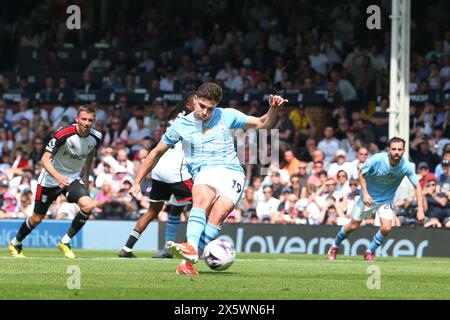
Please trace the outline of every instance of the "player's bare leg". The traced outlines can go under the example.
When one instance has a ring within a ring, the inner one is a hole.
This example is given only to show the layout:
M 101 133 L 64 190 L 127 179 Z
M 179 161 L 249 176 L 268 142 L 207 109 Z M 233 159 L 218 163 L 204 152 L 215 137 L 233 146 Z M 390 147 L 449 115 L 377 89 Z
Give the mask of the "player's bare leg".
M 164 202 L 150 202 L 150 206 L 145 214 L 139 218 L 134 229 L 131 233 L 125 245 L 119 253 L 119 257 L 124 258 L 133 258 L 136 256 L 131 252 L 135 244 L 144 230 L 147 228 L 148 224 L 156 218 L 164 206 Z
M 336 254 L 337 256 L 338 249 L 343 240 L 344 240 L 348 237 L 350 233 L 358 229 L 362 221 L 360 221 L 352 219 L 349 223 L 343 226 L 338 233 L 335 239 L 333 244 L 329 249 L 328 253 L 327 254 L 327 259 L 331 261 L 336 259 Z

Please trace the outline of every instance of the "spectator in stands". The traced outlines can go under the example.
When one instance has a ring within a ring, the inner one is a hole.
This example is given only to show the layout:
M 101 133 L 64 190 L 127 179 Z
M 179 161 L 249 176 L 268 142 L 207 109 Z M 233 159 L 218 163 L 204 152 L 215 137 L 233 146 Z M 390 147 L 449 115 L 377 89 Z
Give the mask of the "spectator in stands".
M 32 148 L 32 139 L 34 134 L 33 133 L 30 128 L 30 124 L 28 120 L 26 118 L 22 118 L 20 122 L 20 127 L 15 134 L 15 138 L 14 136 L 15 142 L 14 149 L 18 147 L 22 148 L 27 155 L 31 150 Z
M 204 54 L 201 58 L 201 59 L 198 65 L 199 73 L 200 80 L 203 82 L 208 82 L 213 81 L 216 72 L 213 65 L 212 64 L 210 56 L 206 54 Z
M 7 132 L 6 128 L 2 127 L 0 127 L 0 156 L 2 157 L 5 155 L 9 155 L 12 150 L 14 146 L 13 136 L 11 132 Z M 2 162 L 5 163 L 5 161 Z
M 445 145 L 450 144 L 450 139 L 444 136 L 443 127 L 442 125 L 436 125 L 433 130 L 432 135 L 430 139 L 430 147 L 432 151 L 432 152 L 436 153 L 439 157 L 442 157 Z
M 344 170 L 339 170 L 336 175 L 336 180 L 337 184 L 336 185 L 336 190 L 340 193 L 343 198 L 348 196 L 352 191 L 350 187 L 350 182 L 349 177 L 346 171 Z
M 348 178 L 356 180 L 359 178 L 359 171 L 362 166 L 367 159 L 368 159 L 369 153 L 368 149 L 365 147 L 360 147 L 357 152 L 357 158 L 351 162 L 352 170 L 351 176 L 350 174 Z
M 294 146 L 299 146 L 301 141 L 303 141 L 309 138 L 313 138 L 316 133 L 316 129 L 313 122 L 311 117 L 306 111 L 304 106 L 301 103 L 298 108 L 293 109 L 289 114 L 289 118 L 293 123 L 296 130 L 295 131 Z
M 450 143 L 446 146 L 448 146 L 448 150 L 444 152 L 441 163 L 436 166 L 435 171 L 434 173 L 437 179 L 439 179 L 443 172 L 444 162 L 445 160 L 450 161 Z
M 266 217 L 272 218 L 276 213 L 279 205 L 280 204 L 279 200 L 273 197 L 272 187 L 270 186 L 264 186 L 263 189 L 264 198 L 260 201 L 259 201 L 257 205 L 256 210 L 258 216 L 261 220 Z
M 353 169 L 351 163 L 346 160 L 346 154 L 345 150 L 341 149 L 340 149 L 336 151 L 335 158 L 333 158 L 332 162 L 329 167 L 328 171 L 328 175 L 331 177 L 336 177 L 338 173 L 340 170 L 344 170 L 346 172 L 347 176 L 347 177 L 352 175 L 353 173 Z
M 99 101 L 94 100 L 90 102 L 90 104 L 96 111 L 96 124 L 100 123 L 98 122 L 103 122 L 103 123 L 105 126 L 108 121 L 108 116 L 106 112 L 103 108 L 101 108 L 98 102 Z
M 300 189 L 306 186 L 309 175 L 307 172 L 307 162 L 300 159 L 299 163 L 290 180 L 293 191 L 296 191 L 296 187 Z M 292 185 L 294 184 L 293 179 L 294 177 L 299 179 L 298 183 L 299 185 L 295 187 Z
M 322 161 L 315 161 L 312 169 L 307 181 L 307 184 L 312 184 L 318 187 L 321 186 L 322 182 L 320 178 L 320 176 L 324 170 L 324 165 Z
M 445 159 L 441 161 L 442 170 L 442 174 L 437 177 L 437 183 L 441 192 L 446 194 L 450 202 L 450 159 Z
M 72 87 L 69 85 L 67 76 L 65 75 L 60 75 L 58 81 L 58 85 L 57 92 L 59 97 L 64 96 L 70 101 L 73 101 L 75 97 L 75 93 Z
M 103 86 L 103 90 L 112 91 L 116 93 L 121 93 L 125 91 L 125 89 L 123 85 L 118 77 L 116 72 L 115 71 L 111 71 L 110 70 L 109 75 L 105 82 L 104 80 Z
M 129 177 L 134 178 L 135 174 L 135 170 L 133 162 L 128 158 L 128 154 L 126 150 L 127 149 L 122 148 L 117 150 L 117 164 L 122 167 L 126 169 L 126 173 Z
M 324 161 L 328 163 L 333 159 L 335 155 L 339 148 L 339 141 L 332 135 L 334 135 L 334 131 L 333 127 L 329 126 L 327 126 L 324 130 L 324 138 L 320 141 L 318 145 L 318 149 L 322 150 L 324 152 L 325 156 L 325 157 Z
M 20 121 L 23 119 L 28 119 L 26 120 L 31 121 L 33 117 L 28 98 L 21 98 L 20 102 L 19 103 L 19 111 L 15 113 L 14 114 L 12 120 L 13 127 L 13 131 L 16 132 L 20 125 Z
M 20 39 L 20 47 L 27 47 L 29 46 L 37 48 L 44 42 L 44 39 L 42 34 L 38 34 L 36 33 L 34 28 L 33 27 L 29 22 L 25 27 L 25 31 L 22 35 Z
M 357 92 L 351 83 L 347 80 L 342 78 L 340 73 L 336 70 L 332 70 L 334 71 L 331 71 L 331 79 L 336 85 L 336 89 L 340 94 L 342 97 L 343 101 L 347 103 L 351 102 L 355 102 L 358 98 Z
M 192 55 L 196 56 L 200 51 L 201 47 L 205 45 L 205 40 L 199 35 L 198 30 L 194 27 L 193 27 L 189 29 L 188 34 L 188 39 L 184 42 L 184 47 L 189 49 L 190 50 Z
M 44 140 L 39 136 L 35 136 L 35 137 L 32 144 L 32 149 L 29 154 L 29 158 L 32 162 L 33 166 L 37 165 L 37 163 L 39 163 L 45 148 L 44 144 Z
M 138 65 L 138 71 L 143 71 L 147 73 L 151 73 L 155 68 L 155 62 L 151 59 L 150 52 L 150 51 L 146 49 L 142 51 L 142 63 L 141 61 Z
M 429 101 L 426 101 L 423 110 L 418 119 L 418 121 L 423 123 L 423 133 L 429 137 L 432 133 L 432 129 L 435 125 L 436 114 L 435 109 L 435 105 Z
M 50 115 L 50 120 L 54 129 L 56 129 L 60 127 L 65 117 L 68 123 L 73 123 L 77 114 L 77 110 L 72 106 L 69 105 L 69 97 L 65 95 L 61 96 L 61 101 L 59 107 L 58 105 L 53 108 Z
M 284 107 L 278 109 L 278 121 L 274 127 L 274 129 L 279 129 L 280 147 L 280 151 L 283 152 L 283 149 L 293 145 L 295 134 L 295 128 L 292 122 L 288 117 L 286 108 Z
M 82 90 L 83 93 L 90 93 L 93 91 L 99 90 L 101 88 L 100 87 L 97 83 L 93 81 L 91 72 L 87 70 L 83 72 L 83 85 L 78 89 Z
M 17 203 L 16 199 L 12 193 L 8 192 L 6 193 L 5 193 L 3 197 L 4 199 L 3 205 L 0 209 L 4 214 L 6 218 L 17 218 Z
M 254 188 L 250 185 L 244 192 L 244 197 L 239 201 L 238 206 L 241 209 L 243 218 L 247 220 L 249 219 L 251 211 L 256 210 L 257 204 L 257 202 L 254 196 Z
M 121 126 L 121 121 L 120 117 L 116 116 L 114 116 L 110 122 L 111 126 L 106 133 L 105 136 L 103 144 L 105 146 L 111 146 L 116 147 L 117 145 L 117 140 L 120 139 L 124 140 L 128 140 L 128 132 L 126 128 L 122 129 Z
M 0 100 L 0 127 L 1 127 L 5 128 L 8 132 L 12 132 L 13 130 L 13 125 L 11 121 L 9 119 L 8 121 L 7 113 L 9 112 L 11 115 L 11 119 L 13 118 L 13 114 L 12 110 L 6 107 L 6 103 L 2 100 Z
M 425 57 L 426 60 L 430 62 L 433 61 L 437 61 L 441 59 L 446 53 L 443 46 L 443 42 L 438 40 L 437 40 L 435 41 L 434 42 L 434 46 L 433 50 L 428 52 Z
M 311 46 L 309 58 L 311 63 L 311 67 L 318 73 L 325 75 L 329 73 L 327 72 L 331 69 L 332 65 L 327 56 L 324 54 L 319 50 L 319 47 L 316 43 Z
M 238 72 L 236 68 L 234 68 L 234 67 L 231 60 L 226 60 L 224 63 L 223 68 L 218 71 L 215 77 L 216 80 L 222 80 L 224 83 L 226 89 L 232 90 L 232 84 L 234 79 L 238 76 Z
M 116 56 L 116 58 L 112 64 L 109 70 L 117 72 L 119 74 L 127 73 L 127 72 L 131 71 L 131 70 L 133 66 L 131 59 L 129 57 L 128 53 L 124 50 L 118 50 Z
M 137 129 L 129 132 L 127 143 L 131 148 L 132 152 L 136 152 L 140 149 L 140 145 L 144 142 L 142 142 L 143 138 L 150 136 L 152 136 L 152 132 L 150 128 L 145 126 L 144 122 L 144 118 L 142 116 L 138 116 L 137 118 L 136 116 L 136 121 Z
M 125 76 L 124 87 L 124 92 L 129 93 L 135 93 L 136 91 L 136 89 L 140 89 L 141 88 L 139 84 L 137 83 L 135 78 L 133 74 L 129 73 Z
M 448 207 L 448 200 L 447 196 L 443 193 L 438 192 L 437 186 L 437 182 L 435 178 L 434 178 L 427 181 L 426 187 L 424 191 L 424 198 L 425 196 L 424 207 L 427 218 L 425 222 L 424 227 L 440 227 L 443 225 L 450 226 L 450 211 Z
M 61 72 L 65 70 L 65 67 L 63 61 L 58 56 L 56 51 L 51 49 L 48 53 L 47 60 L 46 65 L 45 63 L 44 70 L 47 72 Z
M 428 166 L 430 171 L 434 172 L 436 166 L 437 166 L 439 162 L 439 158 L 437 154 L 433 153 L 430 147 L 429 142 L 428 140 L 422 140 L 418 145 L 418 149 L 411 149 L 410 155 L 414 162 L 415 163 L 417 163 L 426 162 Z
M 379 106 L 376 107 L 375 111 L 369 121 L 372 125 L 372 129 L 375 135 L 376 141 L 383 143 L 383 144 L 387 142 L 388 138 L 389 128 L 389 114 L 387 110 L 389 106 L 389 100 L 386 98 L 382 98 L 380 102 Z
M 144 119 L 144 125 L 147 127 L 151 127 L 152 118 L 144 113 L 144 106 L 140 105 L 139 105 L 134 109 L 133 114 L 133 116 L 128 122 L 126 127 L 129 132 L 131 132 L 138 129 L 136 119 L 138 117 L 143 117 Z
M 58 100 L 58 95 L 57 91 L 54 86 L 54 80 L 52 76 L 48 75 L 45 79 L 45 87 L 41 92 L 40 90 L 39 99 L 42 103 L 52 103 Z
M 0 89 L 0 93 L 4 93 L 12 90 L 11 82 L 9 78 L 8 77 L 3 75 L 1 84 Z
M 174 86 L 175 80 L 177 80 L 175 76 L 175 71 L 173 67 L 169 65 L 170 66 L 167 66 L 164 72 L 164 77 L 160 80 L 159 89 L 160 91 L 167 92 L 174 92 Z
M 355 121 L 353 126 L 352 127 L 353 131 L 355 134 L 355 140 L 360 140 L 362 144 L 367 146 L 376 141 L 375 136 L 372 130 L 369 129 L 366 124 L 365 120 L 361 119 L 359 119 Z
M 270 180 L 270 185 L 272 189 L 272 196 L 277 199 L 279 199 L 283 189 L 285 188 L 285 184 L 283 180 L 282 179 L 281 174 L 279 171 L 275 171 L 273 172 L 272 172 Z
M 109 70 L 111 66 L 111 62 L 107 59 L 107 56 L 105 50 L 98 50 L 96 59 L 92 60 L 87 67 L 86 70 L 90 72 L 105 72 Z
M 253 81 L 249 75 L 249 71 L 247 67 L 246 66 L 242 66 L 239 70 L 239 72 L 237 76 L 233 79 L 230 85 L 230 90 L 237 92 L 243 92 L 244 86 L 244 84 L 246 80 L 250 81 L 250 84 L 253 85 Z
M 31 99 L 33 96 L 34 90 L 30 87 L 28 77 L 27 75 L 21 75 L 19 79 L 19 86 L 12 91 L 15 93 L 20 94 L 22 98 L 27 97 L 25 98 Z
M 133 116 L 131 112 L 129 112 L 130 108 L 127 97 L 123 95 L 122 95 L 120 96 L 119 97 L 118 102 L 115 106 L 114 115 L 118 115 L 120 117 L 121 121 L 121 127 L 125 127 L 126 126 L 128 122 L 132 117 Z
M 288 149 L 284 151 L 284 158 L 285 164 L 283 168 L 283 169 L 288 171 L 289 175 L 293 175 L 300 164 L 300 162 L 296 157 L 294 152 L 292 149 Z
M 32 201 L 32 194 L 30 190 L 29 192 L 21 193 L 20 196 L 20 200 L 17 207 L 16 208 L 15 216 L 20 219 L 21 218 L 27 218 L 31 216 L 33 212 L 34 206 L 33 202 Z

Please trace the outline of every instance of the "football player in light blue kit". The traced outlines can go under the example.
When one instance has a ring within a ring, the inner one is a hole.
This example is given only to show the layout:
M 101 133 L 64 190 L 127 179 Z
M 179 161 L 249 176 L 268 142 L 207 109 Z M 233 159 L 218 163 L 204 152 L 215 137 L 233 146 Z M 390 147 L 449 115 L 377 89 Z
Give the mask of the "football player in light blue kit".
M 131 189 L 130 194 L 138 198 L 141 192 L 140 184 L 143 179 L 152 169 L 162 155 L 181 140 L 186 163 L 193 178 L 192 198 L 192 207 L 188 221 L 186 234 L 187 242 L 183 243 L 168 242 L 168 247 L 175 255 L 184 259 L 177 269 L 177 274 L 184 274 L 197 275 L 198 273 L 193 266 L 198 260 L 199 254 L 207 244 L 218 236 L 223 222 L 239 200 L 242 194 L 245 181 L 245 175 L 236 153 L 232 129 L 270 129 L 275 125 L 277 118 L 277 108 L 288 101 L 279 96 L 269 96 L 269 111 L 261 117 L 248 116 L 235 109 L 226 109 L 217 107 L 223 96 L 223 91 L 216 83 L 203 83 L 198 89 L 194 101 L 194 112 L 180 118 L 168 129 L 159 143 L 149 154 L 142 164 Z
M 375 259 L 375 251 L 381 245 L 391 229 L 393 214 L 392 204 L 395 193 L 402 180 L 406 176 L 415 188 L 415 192 L 418 203 L 417 220 L 422 222 L 424 218 L 424 212 L 422 191 L 412 163 L 403 157 L 405 149 L 405 141 L 399 137 L 394 137 L 388 141 L 388 152 L 382 152 L 374 155 L 366 161 L 360 170 L 359 179 L 361 187 L 362 195 L 356 204 L 353 213 L 352 221 L 341 228 L 328 252 L 327 256 L 328 260 L 335 260 L 338 249 L 343 240 L 347 238 L 349 234 L 359 228 L 362 220 L 373 216 L 378 213 L 381 223 L 380 229 L 376 234 L 364 255 L 365 260 L 372 261 Z

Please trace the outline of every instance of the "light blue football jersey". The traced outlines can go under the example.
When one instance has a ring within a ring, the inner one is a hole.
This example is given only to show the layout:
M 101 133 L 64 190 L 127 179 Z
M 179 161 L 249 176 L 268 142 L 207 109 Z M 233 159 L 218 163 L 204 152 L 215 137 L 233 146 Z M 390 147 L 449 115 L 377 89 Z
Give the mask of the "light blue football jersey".
M 170 126 L 162 137 L 162 141 L 168 146 L 173 147 L 178 141 L 182 141 L 186 164 L 189 171 L 193 177 L 202 169 L 209 167 L 221 167 L 242 172 L 244 172 L 242 167 L 238 159 L 234 144 L 233 132 L 232 129 L 243 129 L 248 117 L 248 116 L 237 110 L 229 108 L 225 109 L 216 107 L 210 119 L 204 122 L 195 118 L 193 112 L 185 116 L 178 119 Z
M 393 167 L 389 161 L 389 154 L 386 152 L 382 152 L 374 155 L 365 162 L 361 168 L 362 173 L 366 179 L 368 192 L 375 204 L 383 204 L 392 203 L 396 191 L 405 176 L 407 176 L 410 182 L 415 186 L 419 183 L 418 179 L 415 173 L 414 167 L 412 163 L 403 157 L 397 166 Z

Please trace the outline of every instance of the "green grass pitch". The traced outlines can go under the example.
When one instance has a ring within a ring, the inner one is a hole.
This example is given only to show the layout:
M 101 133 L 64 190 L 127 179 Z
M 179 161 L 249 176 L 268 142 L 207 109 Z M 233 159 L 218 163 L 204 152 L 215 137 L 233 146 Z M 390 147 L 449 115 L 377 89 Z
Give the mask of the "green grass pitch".
M 237 259 L 228 270 L 220 272 L 210 270 L 202 259 L 197 265 L 200 275 L 196 277 L 176 275 L 175 272 L 179 259 L 151 259 L 152 252 L 135 252 L 139 259 L 118 259 L 116 251 L 74 250 L 78 259 L 70 260 L 63 258 L 58 250 L 25 248 L 26 259 L 11 258 L 4 247 L 0 254 L 0 299 L 144 299 L 173 300 L 182 299 L 227 300 L 334 299 L 450 299 L 450 259 L 440 258 L 378 258 L 375 263 L 367 263 L 361 256 L 355 257 L 338 256 L 338 261 L 327 262 L 324 256 L 312 255 L 237 254 Z M 80 269 L 80 289 L 67 289 L 67 283 L 72 274 L 68 273 L 68 267 L 75 265 Z M 380 288 L 369 289 L 367 283 L 375 284 L 374 275 L 368 268 L 372 264 L 380 269 Z

